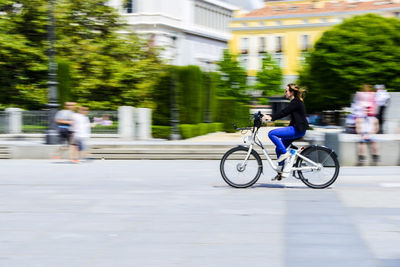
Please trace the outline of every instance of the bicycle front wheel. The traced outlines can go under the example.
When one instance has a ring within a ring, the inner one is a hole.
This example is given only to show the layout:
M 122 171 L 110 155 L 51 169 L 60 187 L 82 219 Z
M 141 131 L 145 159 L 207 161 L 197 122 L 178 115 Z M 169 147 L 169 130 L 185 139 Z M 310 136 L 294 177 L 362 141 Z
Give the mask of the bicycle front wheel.
M 297 167 L 305 168 L 305 170 L 299 170 L 298 172 L 299 176 L 303 183 L 312 188 L 320 189 L 325 188 L 333 184 L 337 178 L 339 173 L 340 166 L 335 153 L 330 149 L 325 147 L 315 146 L 311 146 L 303 151 L 301 155 L 306 157 L 318 165 L 318 169 L 310 169 L 310 167 L 314 167 L 315 165 L 311 163 L 306 161 L 299 157 L 296 163 Z
M 247 161 L 245 161 L 249 148 L 239 146 L 232 149 L 226 152 L 221 160 L 220 167 L 220 171 L 223 178 L 226 183 L 231 186 L 237 188 L 246 188 L 251 186 L 256 183 L 260 176 L 262 171 L 262 162 L 260 157 L 256 151 L 252 150 Z

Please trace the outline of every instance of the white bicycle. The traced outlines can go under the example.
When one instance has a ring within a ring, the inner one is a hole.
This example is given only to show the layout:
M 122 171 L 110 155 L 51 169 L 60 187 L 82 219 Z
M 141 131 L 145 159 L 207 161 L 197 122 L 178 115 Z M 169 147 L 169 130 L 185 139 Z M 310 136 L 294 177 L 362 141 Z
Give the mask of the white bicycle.
M 231 186 L 237 188 L 246 188 L 255 184 L 263 171 L 263 164 L 260 156 L 254 148 L 256 146 L 261 148 L 271 168 L 277 172 L 283 178 L 288 178 L 292 173 L 294 178 L 300 179 L 303 183 L 312 188 L 319 189 L 325 188 L 333 184 L 338 176 L 340 168 L 336 153 L 332 149 L 323 146 L 315 145 L 299 148 L 293 145 L 288 146 L 292 155 L 284 161 L 285 163 L 281 171 L 278 165 L 270 157 L 257 135 L 259 129 L 262 123 L 262 114 L 259 112 L 254 115 L 253 127 L 238 128 L 234 125 L 235 129 L 244 131 L 251 130 L 251 135 L 245 137 L 245 146 L 240 145 L 231 149 L 225 153 L 221 160 L 220 167 L 221 174 L 225 182 Z

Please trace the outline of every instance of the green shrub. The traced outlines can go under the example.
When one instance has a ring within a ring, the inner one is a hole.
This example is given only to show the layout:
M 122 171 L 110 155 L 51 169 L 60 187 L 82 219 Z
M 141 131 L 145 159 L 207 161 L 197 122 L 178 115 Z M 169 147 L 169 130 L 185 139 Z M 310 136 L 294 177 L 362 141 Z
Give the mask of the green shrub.
M 192 126 L 192 136 L 190 137 L 195 137 L 201 135 L 200 132 L 200 126 L 197 124 L 193 125 Z
M 22 128 L 22 132 L 27 133 L 44 133 L 48 128 L 48 126 L 36 125 L 23 125 Z
M 63 106 L 65 102 L 70 101 L 71 97 L 71 88 L 72 80 L 70 68 L 70 63 L 66 61 L 59 60 L 58 63 L 57 71 L 57 75 L 58 87 L 57 85 L 58 92 L 58 96 L 60 105 Z
M 199 135 L 204 135 L 209 133 L 210 132 L 209 128 L 210 128 L 208 123 L 200 123 L 198 124 L 197 124 Z
M 157 138 L 168 139 L 171 134 L 171 127 L 169 126 L 163 126 L 153 125 L 152 128 L 152 136 L 153 138 Z
M 164 73 L 160 76 L 158 84 L 155 85 L 152 97 L 154 102 L 156 105 L 155 109 L 152 114 L 153 124 L 158 126 L 162 125 L 163 126 L 169 126 L 171 122 L 171 98 L 172 88 L 174 85 L 176 90 L 176 67 L 172 66 L 169 66 Z
M 188 124 L 180 124 L 179 127 L 180 133 L 182 138 L 185 139 L 193 137 L 193 129 L 194 125 Z
M 225 124 L 221 123 L 217 122 L 219 123 L 212 123 L 213 127 L 213 132 L 219 132 L 223 131 L 224 127 L 224 125 Z
M 217 99 L 219 104 L 218 121 L 223 122 L 223 130 L 227 132 L 235 132 L 232 123 L 235 123 L 239 127 L 244 127 L 249 126 L 249 107 L 241 103 L 232 97 L 221 97 Z
M 206 97 L 204 84 L 203 81 L 203 75 L 200 68 L 196 66 L 189 65 L 189 66 L 178 67 L 177 80 L 178 81 L 177 86 L 177 101 L 179 108 L 179 118 L 181 123 L 188 124 L 192 124 L 199 123 L 203 121 L 204 111 L 205 110 L 204 103 L 204 97 Z

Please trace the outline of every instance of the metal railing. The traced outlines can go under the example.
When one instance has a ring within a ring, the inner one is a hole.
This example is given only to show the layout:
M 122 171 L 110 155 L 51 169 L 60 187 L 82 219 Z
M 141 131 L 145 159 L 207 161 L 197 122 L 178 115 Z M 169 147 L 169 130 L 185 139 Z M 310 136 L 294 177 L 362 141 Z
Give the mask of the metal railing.
M 7 133 L 8 129 L 7 128 L 8 119 L 7 121 L 7 113 L 4 111 L 0 111 L 0 134 L 4 134 Z
M 118 111 L 90 111 L 88 115 L 90 120 L 95 126 L 91 130 L 92 133 L 99 134 L 118 134 Z M 22 111 L 22 133 L 44 133 L 48 128 L 48 111 Z M 6 133 L 7 129 L 7 114 L 4 112 L 0 114 L 0 133 Z
M 91 128 L 91 132 L 95 134 L 117 134 L 118 132 L 118 111 L 89 111 L 88 117 L 89 115 L 90 122 L 94 123 L 95 126 Z
M 22 111 L 22 132 L 25 133 L 43 133 L 47 130 L 48 126 L 48 111 Z

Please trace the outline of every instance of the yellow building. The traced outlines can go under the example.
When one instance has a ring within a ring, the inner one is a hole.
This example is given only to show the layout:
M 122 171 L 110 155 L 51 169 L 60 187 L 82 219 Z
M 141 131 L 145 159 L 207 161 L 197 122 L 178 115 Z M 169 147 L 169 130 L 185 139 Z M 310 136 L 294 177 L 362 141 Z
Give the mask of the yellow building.
M 232 33 L 232 38 L 229 43 L 230 52 L 238 55 L 243 66 L 248 70 L 248 74 L 254 77 L 261 66 L 262 57 L 264 52 L 269 52 L 282 68 L 284 76 L 284 83 L 295 81 L 305 54 L 321 36 L 323 32 L 335 25 L 340 23 L 346 18 L 356 15 L 360 15 L 368 13 L 376 13 L 386 16 L 395 17 L 400 17 L 400 0 L 359 1 L 349 0 L 345 1 L 329 0 L 321 0 L 317 1 L 305 0 L 280 0 L 276 1 L 265 1 L 265 7 L 260 9 L 254 10 L 249 13 L 236 16 L 232 21 L 230 25 Z

